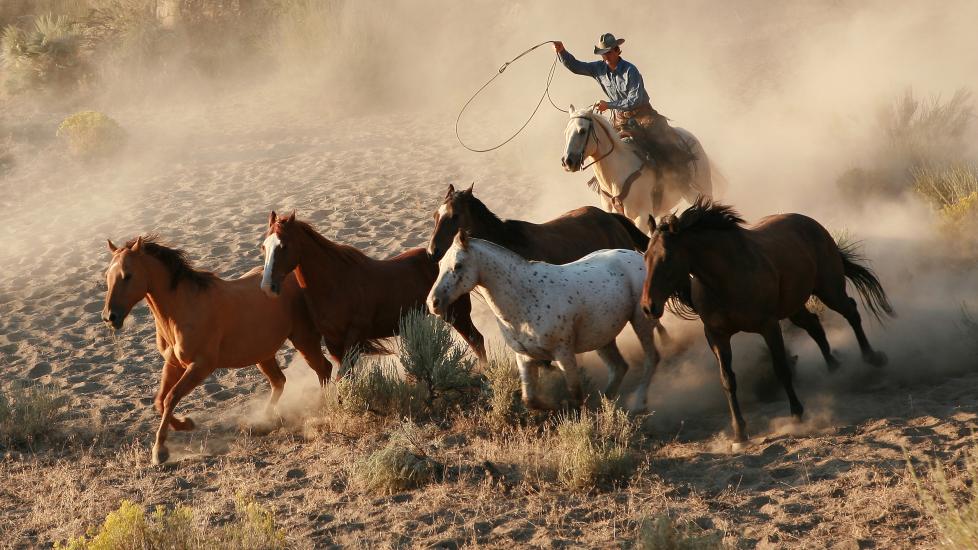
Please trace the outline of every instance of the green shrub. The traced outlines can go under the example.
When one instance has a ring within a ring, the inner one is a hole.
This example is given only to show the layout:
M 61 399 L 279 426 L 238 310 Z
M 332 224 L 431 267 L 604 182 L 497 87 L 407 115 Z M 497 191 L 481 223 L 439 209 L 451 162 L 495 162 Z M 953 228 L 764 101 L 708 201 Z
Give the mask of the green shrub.
M 424 442 L 429 436 L 410 420 L 405 420 L 391 435 L 385 446 L 353 464 L 352 477 L 355 484 L 362 489 L 370 493 L 391 494 L 418 487 L 435 478 L 443 470 L 442 466 L 427 455 Z
M 202 550 L 214 548 L 229 549 L 247 548 L 252 549 L 276 549 L 287 548 L 284 531 L 276 527 L 273 514 L 255 502 L 239 497 L 235 504 L 235 519 L 221 528 L 202 527 L 195 519 L 194 509 L 181 505 L 170 511 L 159 505 L 149 516 L 142 506 L 124 500 L 116 511 L 110 512 L 99 529 L 91 529 L 86 535 L 55 546 L 68 550 L 117 550 L 140 549 L 158 550 L 181 549 Z
M 467 357 L 468 350 L 456 337 L 452 329 L 440 319 L 421 310 L 417 309 L 408 312 L 402 316 L 400 323 L 400 344 L 398 348 L 398 354 L 408 380 L 419 386 L 428 406 L 441 409 L 453 402 L 457 402 L 467 391 L 471 393 L 478 385 L 473 372 L 474 362 Z
M 44 15 L 33 17 L 31 28 L 25 29 L 12 25 L 5 27 L 0 38 L 0 57 L 4 70 L 4 87 L 8 93 L 20 93 L 42 89 L 56 89 L 79 83 L 86 69 L 81 56 L 81 43 L 82 35 L 77 25 L 65 16 Z
M 937 462 L 930 464 L 926 481 L 920 479 L 908 461 L 908 468 L 916 489 L 919 501 L 925 514 L 937 526 L 940 546 L 951 548 L 978 548 L 978 444 L 965 456 L 963 470 L 958 472 L 953 480 L 948 478 L 945 466 Z
M 58 430 L 70 404 L 70 399 L 57 387 L 33 384 L 14 384 L 0 390 L 0 442 L 15 445 L 28 445 L 52 435 Z
M 57 136 L 65 141 L 70 151 L 79 158 L 91 159 L 103 157 L 119 152 L 125 141 L 125 133 L 116 121 L 104 114 L 96 111 L 83 111 L 67 117 L 60 125 L 57 131 Z
M 721 533 L 703 533 L 701 529 L 689 527 L 681 530 L 676 527 L 667 515 L 661 515 L 653 519 L 644 519 L 640 525 L 639 532 L 635 545 L 638 549 L 647 550 L 711 550 L 723 548 Z
M 583 411 L 576 417 L 568 416 L 561 418 L 557 426 L 555 455 L 558 480 L 567 487 L 573 489 L 588 489 L 604 484 L 612 484 L 627 479 L 633 471 L 634 461 L 629 450 L 629 446 L 637 430 L 636 422 L 609 400 L 602 398 L 600 409 L 594 413 Z

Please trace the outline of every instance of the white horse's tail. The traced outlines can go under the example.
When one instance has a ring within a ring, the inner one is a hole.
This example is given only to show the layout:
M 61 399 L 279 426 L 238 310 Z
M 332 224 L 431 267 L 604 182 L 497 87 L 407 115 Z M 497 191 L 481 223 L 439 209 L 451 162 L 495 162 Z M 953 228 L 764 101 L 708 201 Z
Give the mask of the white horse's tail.
M 709 164 L 711 176 L 712 190 L 713 193 L 712 198 L 715 200 L 722 199 L 726 193 L 729 187 L 729 181 L 723 173 L 719 169 L 717 165 L 711 160 Z

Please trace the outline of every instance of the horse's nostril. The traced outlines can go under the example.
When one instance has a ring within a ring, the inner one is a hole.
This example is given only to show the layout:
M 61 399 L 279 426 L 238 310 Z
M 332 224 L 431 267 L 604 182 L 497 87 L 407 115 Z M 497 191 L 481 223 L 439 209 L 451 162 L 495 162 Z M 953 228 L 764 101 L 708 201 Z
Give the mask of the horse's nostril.
M 642 304 L 642 309 L 646 316 L 651 316 L 652 312 L 651 308 L 649 304 Z

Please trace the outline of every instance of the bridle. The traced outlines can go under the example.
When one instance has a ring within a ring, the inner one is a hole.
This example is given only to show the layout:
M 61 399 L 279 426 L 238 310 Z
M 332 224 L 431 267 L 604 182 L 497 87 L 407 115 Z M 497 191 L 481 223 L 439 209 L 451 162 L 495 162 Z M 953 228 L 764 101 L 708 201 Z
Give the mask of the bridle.
M 583 156 L 589 142 L 593 136 L 598 151 L 600 151 L 600 141 L 597 134 L 594 130 L 595 122 L 593 119 L 593 113 L 589 113 L 584 115 L 574 115 L 570 119 L 582 119 L 588 122 L 588 128 L 587 135 L 580 153 Z M 578 170 L 582 171 L 588 168 L 607 157 L 614 151 L 615 147 L 614 140 L 605 126 L 598 124 L 604 132 L 611 146 L 609 150 L 605 153 L 600 155 L 589 163 L 583 166 Z

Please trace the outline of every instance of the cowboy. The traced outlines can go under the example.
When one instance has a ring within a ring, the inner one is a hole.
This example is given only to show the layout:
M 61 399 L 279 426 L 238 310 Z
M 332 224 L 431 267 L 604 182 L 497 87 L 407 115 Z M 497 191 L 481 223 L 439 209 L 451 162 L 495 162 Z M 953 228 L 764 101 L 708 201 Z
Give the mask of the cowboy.
M 623 138 L 632 138 L 649 153 L 656 164 L 657 172 L 661 169 L 661 164 L 668 164 L 683 178 L 689 177 L 689 163 L 694 159 L 690 150 L 668 123 L 668 119 L 652 108 L 641 74 L 633 64 L 621 58 L 620 46 L 625 40 L 616 38 L 612 33 L 602 34 L 593 52 L 602 57 L 602 61 L 584 62 L 578 60 L 566 50 L 561 41 L 554 41 L 554 48 L 564 66 L 573 73 L 594 77 L 611 101 L 600 100 L 597 104 L 598 111 L 602 112 L 612 108 L 612 122 Z

